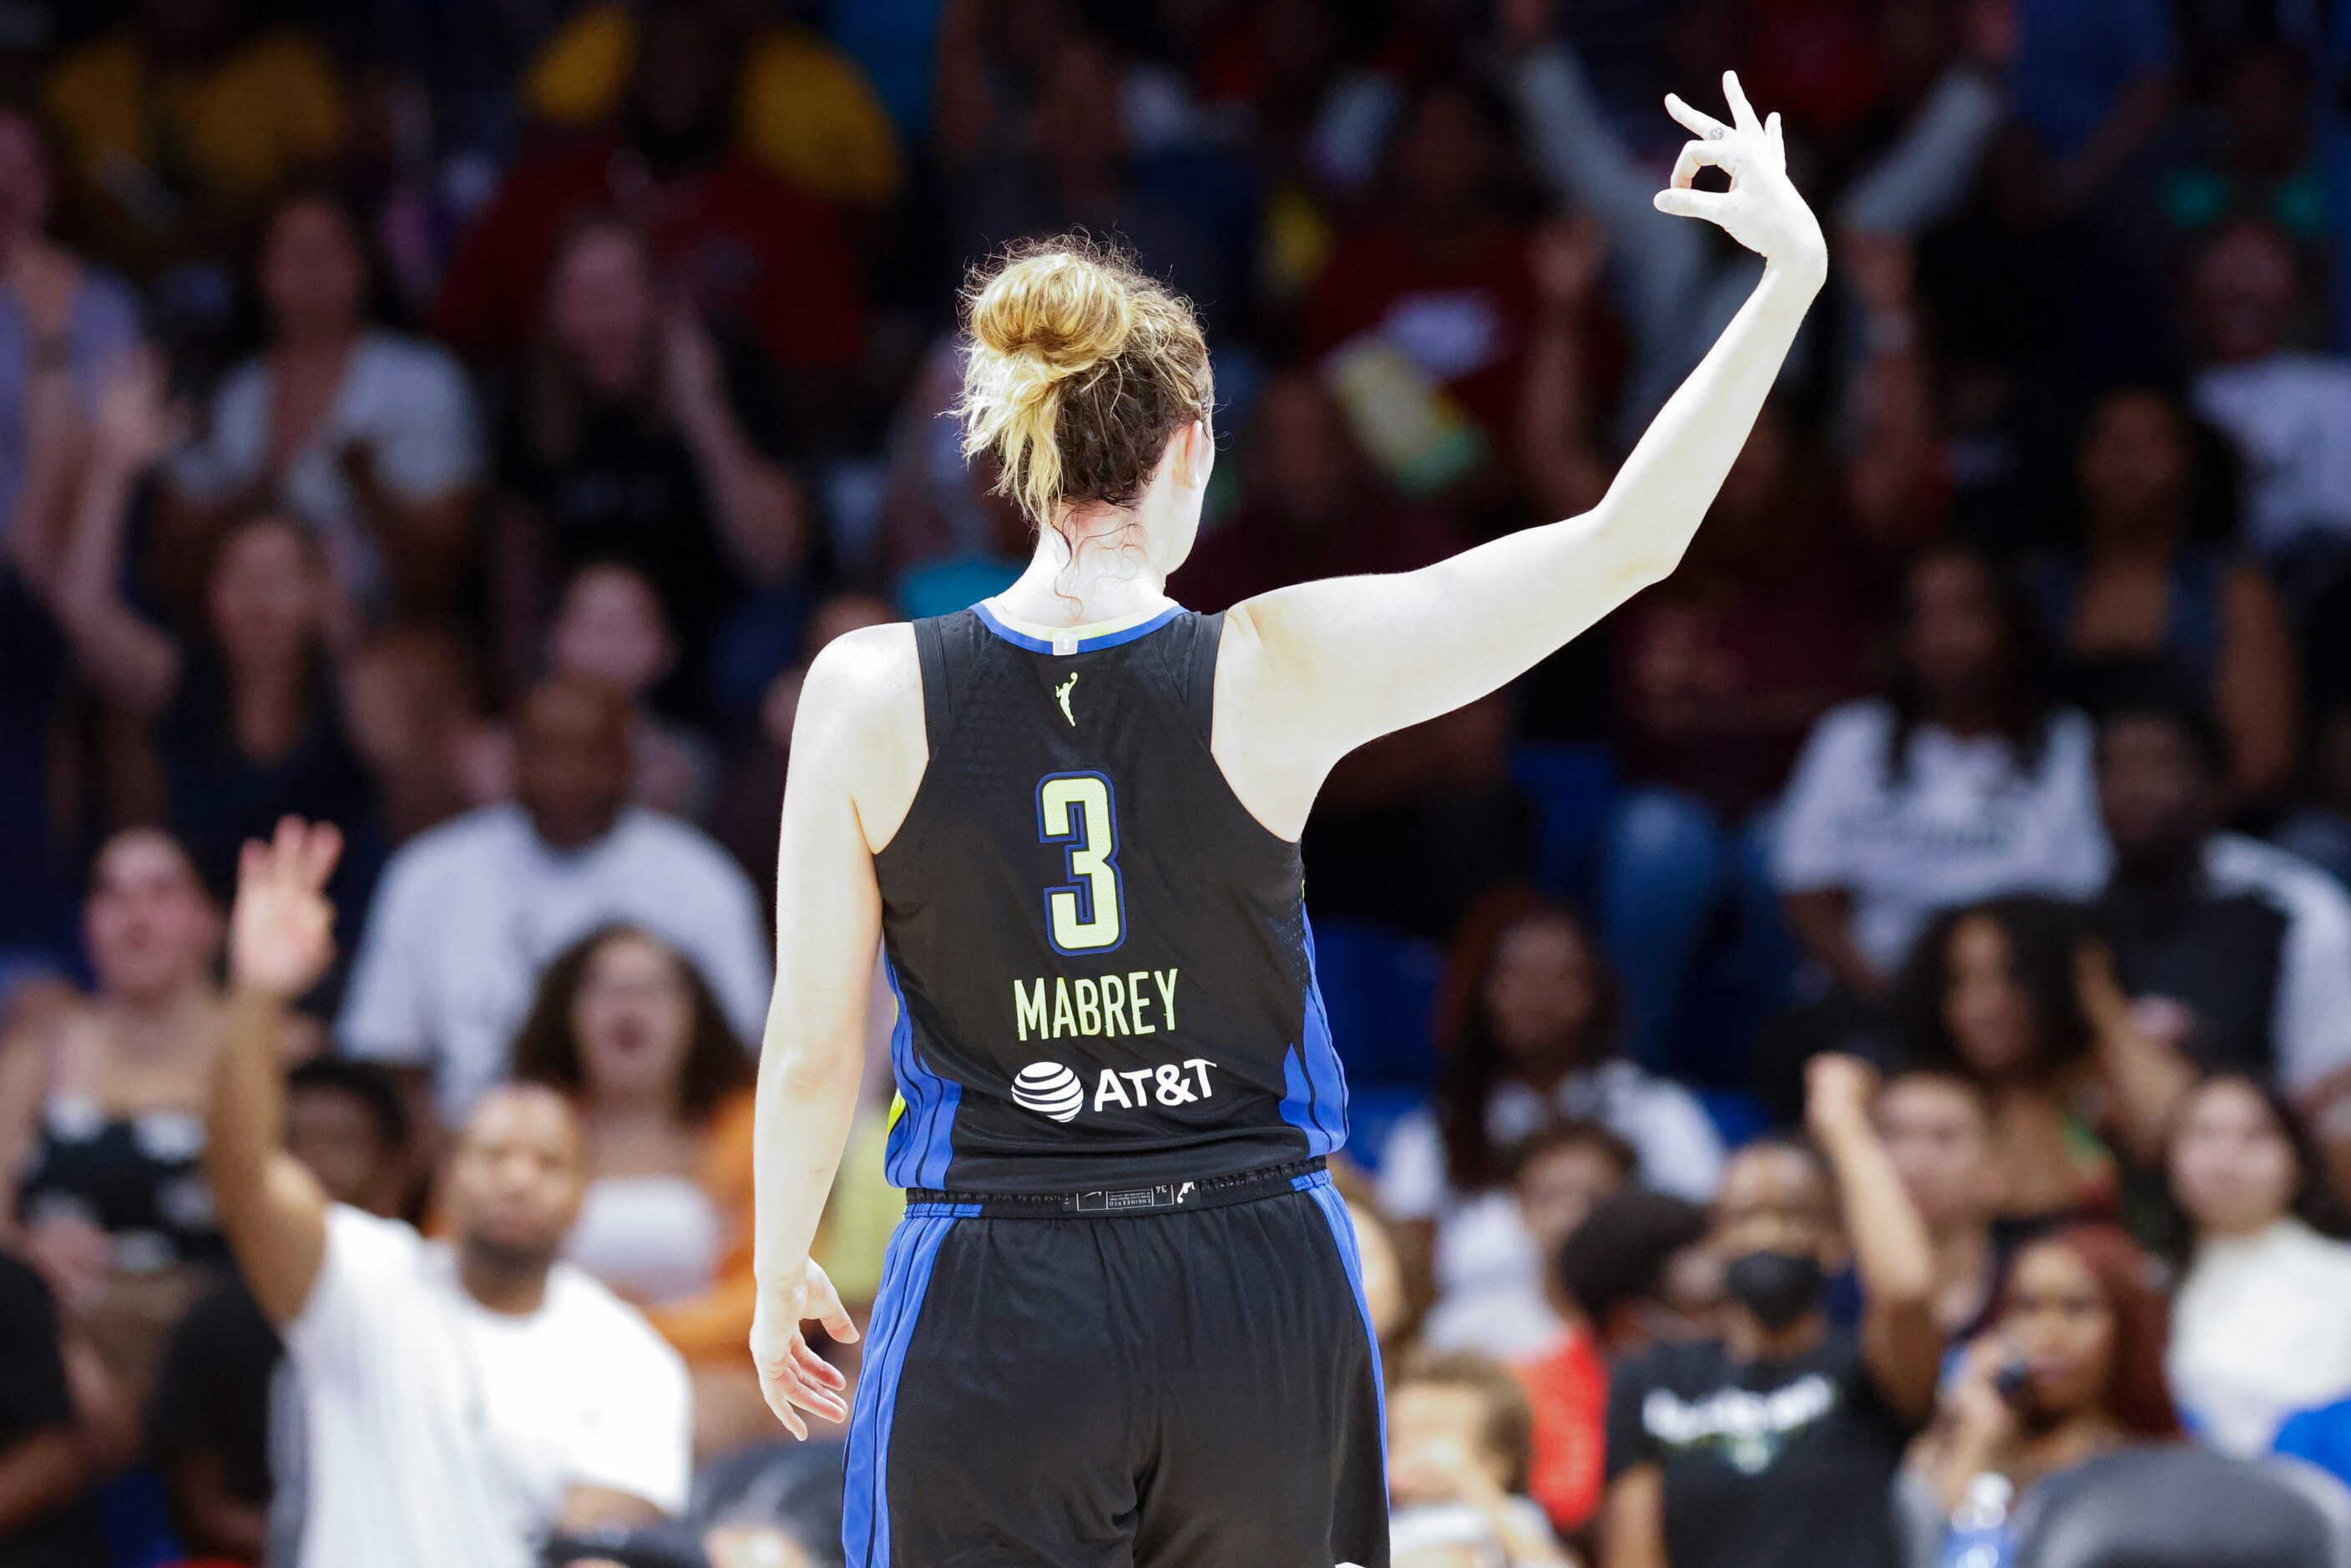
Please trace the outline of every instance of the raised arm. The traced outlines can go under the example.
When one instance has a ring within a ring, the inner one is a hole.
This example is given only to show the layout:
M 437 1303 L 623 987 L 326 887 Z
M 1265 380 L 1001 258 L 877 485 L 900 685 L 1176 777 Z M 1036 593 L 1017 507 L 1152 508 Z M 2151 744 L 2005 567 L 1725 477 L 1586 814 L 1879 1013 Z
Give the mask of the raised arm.
M 1502 538 L 1414 573 L 1328 580 L 1284 589 L 1245 601 L 1229 613 L 1217 676 L 1216 754 L 1238 789 L 1269 826 L 1285 833 L 1301 828 L 1315 789 L 1336 758 L 1374 737 L 1425 720 L 1498 688 L 1676 566 L 1743 443 L 1826 272 L 1826 248 L 1816 221 L 1787 177 L 1778 119 L 1760 122 L 1731 74 L 1725 77 L 1735 124 L 1726 125 L 1669 96 L 1667 109 L 1699 138 L 1686 145 L 1657 209 L 1714 222 L 1767 259 L 1761 281 L 1714 348 L 1658 414 L 1592 512 Z M 1724 169 L 1732 187 L 1722 193 L 1691 188 L 1700 166 Z
M 231 928 L 232 990 L 209 1110 L 204 1170 L 225 1233 L 246 1281 L 269 1320 L 282 1328 L 300 1314 L 325 1260 L 329 1199 L 314 1177 L 283 1145 L 285 1088 L 276 1049 L 287 1001 L 308 990 L 331 960 L 333 909 L 322 892 L 342 845 L 332 824 L 308 825 L 288 818 L 268 845 L 248 842 L 242 854 Z
M 850 1131 L 860 1089 L 871 988 L 881 936 L 881 898 L 872 857 L 901 821 L 925 758 L 920 678 L 910 628 L 892 624 L 852 632 L 825 646 L 810 666 L 794 726 L 778 849 L 776 987 L 764 1040 L 756 1111 L 754 1268 L 758 1288 L 750 1349 L 769 1406 L 788 1430 L 805 1437 L 801 1409 L 838 1422 L 848 1411 L 836 1392 L 845 1380 L 808 1346 L 800 1324 L 816 1319 L 835 1340 L 854 1340 L 857 1332 L 827 1276 L 809 1255 Z
M 1923 1422 L 1932 1408 L 1944 1342 L 1933 1314 L 1934 1274 L 1931 1239 L 1871 1119 L 1878 1075 L 1867 1064 L 1851 1057 L 1823 1053 L 1808 1063 L 1806 1124 L 1834 1173 L 1844 1226 L 1864 1296 L 1861 1343 L 1863 1361 L 1881 1397 L 1899 1414 Z

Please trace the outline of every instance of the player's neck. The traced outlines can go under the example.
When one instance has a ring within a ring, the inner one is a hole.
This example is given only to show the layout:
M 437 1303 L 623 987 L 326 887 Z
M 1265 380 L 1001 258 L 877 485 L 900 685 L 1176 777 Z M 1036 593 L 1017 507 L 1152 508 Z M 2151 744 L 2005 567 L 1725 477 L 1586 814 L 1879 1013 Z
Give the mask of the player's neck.
M 1051 629 L 1092 628 L 1103 623 L 1131 622 L 1161 612 L 1170 604 L 1163 574 L 1155 569 L 1144 550 L 1112 533 L 1095 532 L 1081 538 L 1074 562 L 1063 539 L 1049 531 L 1019 580 L 987 602 L 1002 620 Z

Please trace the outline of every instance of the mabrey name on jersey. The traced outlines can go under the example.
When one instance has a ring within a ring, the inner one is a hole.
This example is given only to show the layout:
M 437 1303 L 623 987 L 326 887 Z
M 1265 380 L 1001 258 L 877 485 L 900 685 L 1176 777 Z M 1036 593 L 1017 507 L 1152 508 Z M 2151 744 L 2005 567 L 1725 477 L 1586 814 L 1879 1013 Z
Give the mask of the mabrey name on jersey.
M 1143 969 L 1072 979 L 1065 976 L 1046 976 L 1012 983 L 1018 1037 L 1021 1041 L 1074 1037 L 1125 1037 L 1147 1035 L 1176 1029 L 1178 968 Z

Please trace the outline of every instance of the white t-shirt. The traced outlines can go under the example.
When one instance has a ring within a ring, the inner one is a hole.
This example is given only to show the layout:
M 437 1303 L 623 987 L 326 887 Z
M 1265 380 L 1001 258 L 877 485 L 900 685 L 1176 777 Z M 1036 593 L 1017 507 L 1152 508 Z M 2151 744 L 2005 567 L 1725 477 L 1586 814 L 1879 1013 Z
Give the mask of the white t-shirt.
M 512 1037 L 527 1013 L 540 969 L 565 948 L 601 925 L 619 922 L 639 925 L 680 949 L 708 980 L 731 1024 L 747 1044 L 759 1040 L 770 998 L 773 962 L 757 894 L 737 864 L 696 828 L 651 811 L 625 809 L 607 836 L 579 851 L 558 852 L 541 841 L 520 807 L 504 803 L 470 812 L 417 837 L 394 854 L 386 869 L 358 950 L 338 1032 L 346 1051 L 360 1057 L 433 1068 L 441 1113 L 453 1126 L 506 1071 Z
M 2279 1082 L 2296 1094 L 2351 1065 L 2351 900 L 2327 874 L 2294 854 L 2255 839 L 2222 832 L 2208 840 L 2203 855 L 2204 877 L 2217 894 L 2255 894 L 2284 915 L 2286 925 L 2273 1012 L 2273 1046 Z
M 1906 774 L 1897 787 L 1887 779 L 1886 749 L 1896 715 L 1889 703 L 1867 698 L 1840 706 L 1823 717 L 1807 741 L 1783 800 L 1773 844 L 1773 875 L 1783 891 L 1850 890 L 1855 940 L 1870 961 L 1889 971 L 1900 964 L 1921 928 L 1941 909 L 2014 893 L 2084 899 L 2101 888 L 2111 859 L 2095 802 L 2093 727 L 2070 709 L 2054 718 L 2036 768 L 2026 773 L 2011 742 L 1996 736 L 1963 739 L 1934 725 L 1919 724 L 1908 738 Z
M 483 448 L 475 406 L 463 370 L 451 355 L 429 342 L 381 330 L 370 330 L 355 343 L 332 401 L 286 468 L 281 491 L 284 505 L 319 530 L 339 578 L 363 600 L 374 598 L 384 582 L 380 549 L 337 458 L 346 447 L 363 443 L 373 454 L 376 476 L 390 492 L 410 502 L 434 498 L 475 482 L 484 470 Z M 256 357 L 232 371 L 213 396 L 205 434 L 172 458 L 166 472 L 176 489 L 200 502 L 228 495 L 260 476 L 268 461 L 274 383 L 266 358 Z
M 1527 1358 L 1553 1343 L 1566 1326 L 1550 1303 L 1544 1290 L 1545 1259 L 1526 1226 L 1515 1193 L 1505 1189 L 1482 1193 L 1458 1204 L 1440 1224 L 1431 1263 L 1439 1294 L 1423 1328 L 1422 1340 L 1431 1351 L 1474 1350 L 1509 1363 Z
M 2196 378 L 2191 394 L 2197 411 L 2228 434 L 2242 456 L 2245 531 L 2253 547 L 2265 552 L 2279 549 L 2311 533 L 2351 534 L 2351 360 L 2281 351 L 2255 361 L 2210 368 Z
M 405 1226 L 339 1205 L 329 1211 L 327 1251 L 317 1284 L 286 1337 L 302 1402 L 301 1568 L 526 1568 L 572 1488 L 588 1486 L 627 1493 L 674 1514 L 687 1500 L 691 1467 L 690 1390 L 684 1362 L 635 1312 L 572 1266 L 556 1265 L 540 1310 L 526 1318 L 490 1312 L 458 1284 L 453 1255 Z
M 1487 1103 L 1488 1131 L 1497 1147 L 1507 1149 L 1555 1119 L 1596 1121 L 1629 1143 L 1638 1155 L 1640 1180 L 1653 1187 L 1702 1203 L 1711 1198 L 1724 1162 L 1720 1138 L 1701 1103 L 1686 1089 L 1619 1058 L 1566 1078 L 1548 1098 L 1519 1080 L 1497 1082 Z M 1442 1134 L 1434 1112 L 1425 1106 L 1398 1120 L 1381 1153 L 1378 1181 L 1381 1203 L 1396 1219 L 1447 1219 L 1473 1195 L 1458 1194 L 1450 1187 Z
M 2201 1245 L 2174 1302 L 2167 1365 L 2175 1398 L 2203 1442 L 2246 1458 L 2267 1454 L 2285 1416 L 2351 1396 L 2351 1246 L 2325 1238 L 2291 1218 L 2254 1236 L 2214 1240 Z

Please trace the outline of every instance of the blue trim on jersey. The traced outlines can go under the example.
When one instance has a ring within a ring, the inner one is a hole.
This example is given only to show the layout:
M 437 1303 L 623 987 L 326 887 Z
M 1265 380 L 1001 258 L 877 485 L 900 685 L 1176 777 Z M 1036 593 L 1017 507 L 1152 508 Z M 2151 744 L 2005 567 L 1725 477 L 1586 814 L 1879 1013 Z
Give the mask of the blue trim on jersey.
M 890 1131 L 885 1152 L 885 1180 L 897 1187 L 944 1187 L 953 1155 L 952 1134 L 962 1086 L 925 1066 L 913 1044 L 911 1019 L 893 962 L 884 955 L 884 969 L 898 1011 L 890 1043 L 893 1070 L 905 1107 Z
M 1184 612 L 1184 606 L 1175 605 L 1137 625 L 1078 640 L 1074 653 L 1084 653 L 1116 647 L 1147 635 Z M 1003 622 L 982 602 L 971 606 L 982 624 L 1000 638 L 1032 652 L 1052 655 L 1055 651 L 1052 642 L 1016 630 Z
M 911 1207 L 906 1220 L 894 1231 L 885 1255 L 883 1274 L 870 1322 L 863 1373 L 856 1391 L 846 1456 L 842 1531 L 845 1562 L 859 1568 L 885 1568 L 892 1562 L 886 1464 L 897 1393 L 907 1347 L 924 1302 L 938 1249 L 956 1218 L 917 1213 Z M 923 1205 L 919 1208 L 977 1207 Z
M 1310 982 L 1305 1001 L 1303 1040 L 1292 1048 L 1284 1059 L 1285 1096 L 1279 1106 L 1284 1120 L 1306 1134 L 1309 1155 L 1329 1155 L 1344 1146 L 1347 1134 L 1346 1112 L 1348 1094 L 1343 1069 L 1333 1042 L 1326 1009 L 1320 988 L 1311 923 L 1301 907 L 1301 915 Z
M 1384 1481 L 1386 1434 L 1384 1383 L 1379 1343 L 1363 1280 L 1361 1259 L 1353 1221 L 1327 1171 L 1315 1171 L 1293 1178 L 1293 1188 L 1310 1193 L 1330 1226 L 1351 1286 L 1367 1339 L 1379 1416 Z
M 1118 839 L 1115 782 L 1105 773 L 1092 769 L 1061 771 L 1041 776 L 1037 786 L 1038 829 L 1040 843 L 1064 845 L 1065 873 L 1076 880 L 1044 888 L 1046 941 L 1057 954 L 1066 956 L 1087 956 L 1110 954 L 1123 946 L 1128 930 L 1123 902 L 1123 885 L 1117 862 Z M 1091 879 L 1076 879 L 1074 858 L 1081 850 L 1093 847 L 1087 841 L 1087 822 L 1081 810 L 1068 814 L 1069 828 L 1059 835 L 1049 831 L 1045 821 L 1045 788 L 1055 779 L 1090 778 L 1102 781 L 1107 797 L 1110 840 L 1102 862 L 1112 873 L 1112 884 L 1117 903 L 1118 938 L 1106 946 L 1082 948 L 1064 948 L 1053 935 L 1052 899 L 1057 893 L 1073 894 L 1080 908 L 1079 924 L 1091 925 L 1098 917 Z
M 978 1218 L 984 1213 L 984 1206 L 977 1203 L 925 1202 L 906 1204 L 904 1212 L 906 1218 Z

